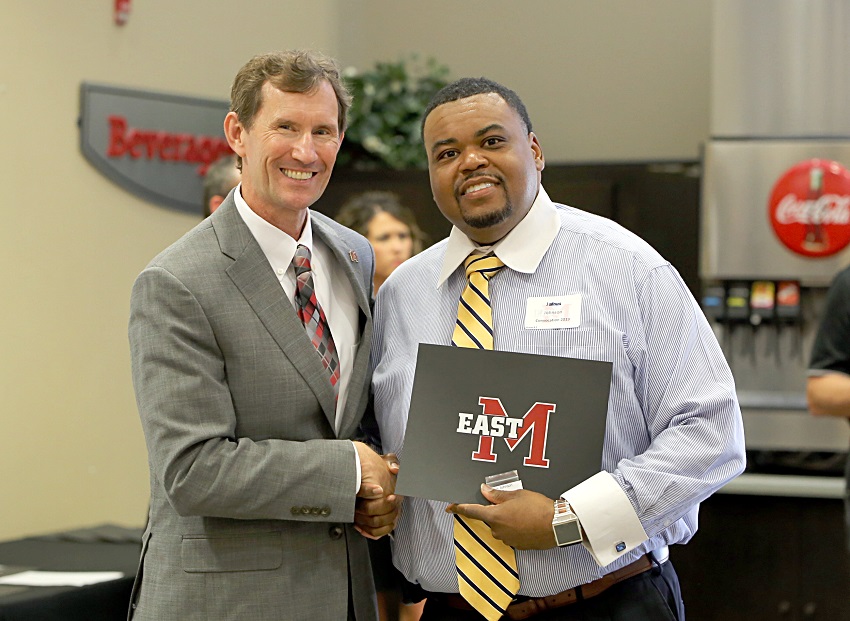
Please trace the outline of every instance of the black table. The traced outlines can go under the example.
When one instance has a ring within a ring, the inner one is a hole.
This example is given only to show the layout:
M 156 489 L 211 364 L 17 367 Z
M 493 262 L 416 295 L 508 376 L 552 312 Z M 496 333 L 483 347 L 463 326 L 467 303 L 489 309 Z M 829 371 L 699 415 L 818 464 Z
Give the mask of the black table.
M 27 587 L 0 585 L 0 621 L 121 621 L 126 619 L 132 585 L 139 558 L 141 529 L 129 529 L 107 525 L 92 528 L 4 542 L 0 542 L 0 564 L 6 568 L 0 571 L 8 575 L 10 567 L 54 571 L 121 571 L 124 578 L 82 587 Z

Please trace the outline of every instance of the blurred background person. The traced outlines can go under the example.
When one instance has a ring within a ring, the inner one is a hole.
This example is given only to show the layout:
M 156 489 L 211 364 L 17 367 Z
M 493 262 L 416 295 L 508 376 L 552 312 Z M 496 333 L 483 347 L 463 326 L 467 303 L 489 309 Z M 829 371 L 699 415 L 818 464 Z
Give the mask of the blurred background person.
M 812 349 L 807 382 L 807 398 L 810 411 L 817 416 L 832 416 L 850 419 L 850 268 L 845 268 L 835 276 L 827 294 L 827 298 L 821 321 Z M 848 459 L 846 470 L 845 505 L 845 517 L 848 551 L 850 551 L 850 459 Z
M 203 204 L 205 217 L 210 216 L 222 202 L 230 191 L 234 187 L 240 182 L 240 174 L 236 164 L 236 154 L 222 156 L 208 167 L 203 184 Z
M 366 237 L 374 249 L 375 260 L 374 290 L 375 294 L 386 279 L 401 263 L 422 250 L 425 245 L 425 235 L 419 227 L 411 210 L 402 205 L 397 195 L 391 192 L 381 191 L 371 191 L 354 196 L 341 207 L 335 219 L 341 224 L 356 231 Z
M 375 259 L 374 290 L 375 294 L 388 276 L 403 262 L 422 250 L 425 244 L 425 236 L 419 227 L 411 210 L 403 205 L 395 193 L 383 191 L 371 191 L 353 196 L 343 205 L 335 218 L 339 223 L 352 229 L 366 237 L 374 249 Z M 378 612 L 381 621 L 418 621 L 426 601 L 410 604 L 403 604 L 402 586 L 406 579 L 393 565 L 389 537 L 368 541 L 378 600 Z

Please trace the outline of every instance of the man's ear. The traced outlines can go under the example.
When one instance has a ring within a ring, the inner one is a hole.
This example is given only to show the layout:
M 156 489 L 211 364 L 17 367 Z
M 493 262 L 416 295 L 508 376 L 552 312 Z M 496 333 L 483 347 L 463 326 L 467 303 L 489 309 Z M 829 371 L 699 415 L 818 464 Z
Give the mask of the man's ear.
M 533 132 L 529 132 L 529 140 L 530 146 L 534 154 L 535 163 L 537 171 L 540 172 L 545 168 L 545 160 L 542 149 L 536 136 Z
M 245 130 L 235 112 L 231 111 L 226 116 L 224 120 L 224 133 L 229 145 L 234 152 L 242 158 L 245 152 L 243 140 L 243 135 Z

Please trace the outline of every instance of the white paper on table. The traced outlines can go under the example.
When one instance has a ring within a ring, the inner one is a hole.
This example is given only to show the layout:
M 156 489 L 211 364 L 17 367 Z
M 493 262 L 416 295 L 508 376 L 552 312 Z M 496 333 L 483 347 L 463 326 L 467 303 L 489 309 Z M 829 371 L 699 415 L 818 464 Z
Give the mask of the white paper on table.
M 45 586 L 49 587 L 64 586 L 84 586 L 119 579 L 125 575 L 121 572 L 115 571 L 85 572 L 63 572 L 31 570 L 0 577 L 0 585 L 33 586 Z

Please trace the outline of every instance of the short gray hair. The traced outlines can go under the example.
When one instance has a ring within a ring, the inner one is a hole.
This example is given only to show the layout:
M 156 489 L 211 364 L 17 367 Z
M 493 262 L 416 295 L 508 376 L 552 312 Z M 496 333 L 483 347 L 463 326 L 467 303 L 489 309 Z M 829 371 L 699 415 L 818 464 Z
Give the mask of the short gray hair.
M 209 205 L 211 198 L 217 195 L 222 196 L 226 196 L 232 188 L 236 186 L 239 182 L 240 177 L 236 161 L 236 155 L 231 153 L 223 156 L 208 166 L 203 182 L 203 207 L 205 215 L 209 216 Z

